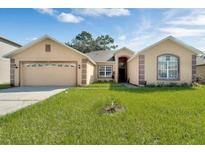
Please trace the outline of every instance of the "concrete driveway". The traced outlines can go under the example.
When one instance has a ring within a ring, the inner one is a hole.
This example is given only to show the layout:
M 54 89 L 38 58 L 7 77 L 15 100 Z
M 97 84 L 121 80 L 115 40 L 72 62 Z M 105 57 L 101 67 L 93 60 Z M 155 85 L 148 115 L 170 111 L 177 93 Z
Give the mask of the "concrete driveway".
M 15 88 L 3 89 L 5 90 L 0 90 L 0 116 L 13 112 L 17 110 L 25 107 L 29 105 L 34 104 L 47 98 L 63 91 L 67 89 L 66 87 L 13 87 Z

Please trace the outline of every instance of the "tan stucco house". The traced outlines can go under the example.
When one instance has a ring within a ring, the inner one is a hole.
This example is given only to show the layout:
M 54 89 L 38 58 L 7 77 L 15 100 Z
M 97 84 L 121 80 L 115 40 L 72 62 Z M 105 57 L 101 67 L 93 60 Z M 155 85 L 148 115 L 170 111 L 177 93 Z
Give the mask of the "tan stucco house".
M 0 36 L 0 84 L 6 84 L 10 83 L 10 60 L 7 58 L 5 58 L 2 56 L 12 51 L 13 50 L 21 47 L 22 46 L 4 37 Z
M 171 36 L 164 39 L 140 51 L 133 51 L 125 47 L 114 51 L 101 51 L 91 52 L 87 54 L 84 54 L 46 35 L 24 46 L 5 55 L 6 58 L 10 58 L 11 65 L 11 83 L 15 86 L 49 86 L 53 85 L 74 86 L 80 86 L 87 85 L 95 81 L 108 81 L 112 80 L 118 82 L 128 82 L 132 84 L 137 85 L 164 83 L 185 83 L 190 84 L 195 80 L 196 74 L 196 56 L 203 53 L 202 52 L 186 44 Z

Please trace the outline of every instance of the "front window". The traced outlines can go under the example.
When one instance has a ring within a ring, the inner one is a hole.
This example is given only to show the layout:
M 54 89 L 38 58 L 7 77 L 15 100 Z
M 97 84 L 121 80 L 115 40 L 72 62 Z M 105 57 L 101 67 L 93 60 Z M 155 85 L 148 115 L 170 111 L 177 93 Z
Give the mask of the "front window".
M 179 79 L 179 61 L 178 57 L 170 55 L 164 55 L 159 57 L 158 58 L 158 79 L 169 80 L 175 80 Z
M 110 66 L 100 66 L 99 69 L 99 77 L 112 77 L 112 67 Z

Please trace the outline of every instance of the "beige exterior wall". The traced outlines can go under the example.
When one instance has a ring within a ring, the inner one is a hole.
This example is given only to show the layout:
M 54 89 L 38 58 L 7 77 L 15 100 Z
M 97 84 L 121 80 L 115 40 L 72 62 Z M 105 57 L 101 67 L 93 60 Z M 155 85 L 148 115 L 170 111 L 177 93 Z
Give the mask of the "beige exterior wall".
M 102 66 L 112 66 L 112 71 L 114 72 L 116 68 L 115 62 L 97 62 L 96 71 L 95 70 L 96 74 L 96 77 L 97 81 L 111 81 L 114 79 L 111 77 L 108 78 L 106 77 L 107 78 L 99 77 L 99 67 Z
M 138 66 L 139 62 L 138 56 L 136 57 L 132 60 L 129 62 L 128 63 L 128 79 L 131 84 L 138 85 L 139 81 L 139 64 Z
M 87 80 L 86 84 L 89 85 L 89 84 L 94 82 L 95 80 L 96 82 L 96 76 L 95 71 L 96 73 L 95 66 L 93 64 L 88 61 L 87 64 L 87 73 L 86 71 L 87 75 L 86 81 Z
M 118 68 L 119 62 L 118 61 L 120 57 L 127 57 L 129 60 L 130 56 L 131 58 L 133 54 L 134 53 L 126 49 L 123 49 L 115 53 L 115 67 L 116 65 L 115 70 L 115 81 L 118 82 Z M 129 69 L 129 68 L 130 67 L 126 68 Z M 130 71 L 128 70 L 127 70 L 128 72 Z
M 13 46 L 3 42 L 0 42 L 0 84 L 5 83 L 10 83 L 10 59 L 3 58 L 3 54 L 4 55 L 11 51 L 15 49 L 17 49 L 17 47 Z
M 158 45 L 151 48 L 139 54 L 146 56 L 145 57 L 145 81 L 147 81 L 147 84 L 155 84 L 160 82 L 167 83 L 173 82 L 176 83 L 191 83 L 192 81 L 192 55 L 194 55 L 195 54 L 191 51 L 177 44 L 172 41 L 168 40 L 166 40 Z M 180 78 L 178 81 L 162 80 L 157 80 L 157 56 L 158 56 L 163 54 L 173 54 L 179 57 L 180 61 Z
M 77 85 L 81 85 L 83 83 L 81 82 L 82 76 L 82 70 L 81 72 L 82 66 L 82 59 L 85 58 L 85 57 L 75 52 L 70 49 L 63 46 L 49 39 L 45 39 L 47 40 L 42 41 L 37 44 L 36 44 L 22 52 L 18 54 L 11 58 L 15 59 L 15 63 L 18 67 L 19 68 L 15 69 L 15 86 L 19 86 L 20 82 L 20 77 L 22 81 L 23 79 L 22 73 L 20 73 L 21 63 L 23 61 L 37 61 L 35 62 L 46 61 L 59 62 L 63 61 L 76 62 L 77 64 Z M 51 46 L 51 52 L 46 52 L 45 50 L 45 46 L 46 44 L 50 44 Z M 81 66 L 79 70 L 78 65 L 80 65 Z
M 205 82 L 205 65 L 199 65 L 197 66 L 196 67 L 196 76 L 201 78 L 202 82 Z
M 10 60 L 6 59 L 0 59 L 0 84 L 9 83 L 10 83 Z

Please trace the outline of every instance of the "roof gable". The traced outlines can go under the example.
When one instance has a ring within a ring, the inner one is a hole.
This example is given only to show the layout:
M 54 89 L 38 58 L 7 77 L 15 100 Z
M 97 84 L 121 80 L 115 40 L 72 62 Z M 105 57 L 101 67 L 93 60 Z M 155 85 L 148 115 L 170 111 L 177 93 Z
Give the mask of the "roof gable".
M 179 40 L 172 36 L 169 36 L 165 38 L 145 48 L 141 50 L 131 57 L 128 61 L 130 61 L 136 57 L 138 55 L 144 53 L 142 52 L 147 52 L 147 50 L 161 44 L 162 43 L 168 40 L 169 40 L 189 50 L 195 54 L 200 55 L 204 54 L 203 52 L 185 43 L 180 40 Z
M 131 53 L 132 54 L 136 53 L 130 49 L 126 47 L 122 47 L 122 48 L 116 50 L 115 53 L 116 54 L 120 52 L 125 50 Z
M 71 47 L 68 46 L 63 43 L 62 43 L 51 37 L 47 35 L 44 35 L 44 36 L 38 39 L 33 41 L 18 49 L 14 50 L 9 53 L 3 56 L 6 58 L 10 58 L 15 55 L 20 53 L 33 46 L 47 39 L 49 39 L 57 43 L 58 44 L 63 46 L 83 56 L 87 58 L 88 58 L 88 60 L 94 64 L 96 64 L 90 57 Z

